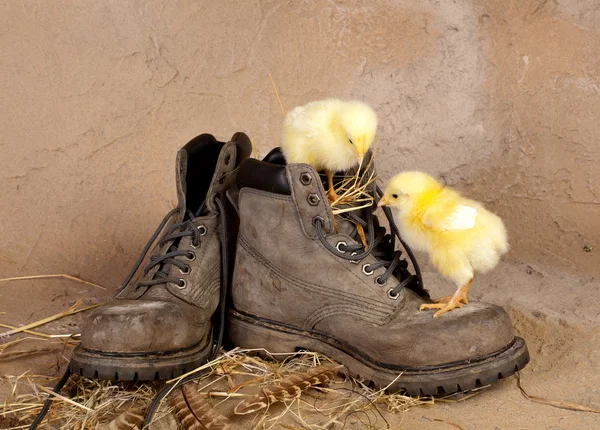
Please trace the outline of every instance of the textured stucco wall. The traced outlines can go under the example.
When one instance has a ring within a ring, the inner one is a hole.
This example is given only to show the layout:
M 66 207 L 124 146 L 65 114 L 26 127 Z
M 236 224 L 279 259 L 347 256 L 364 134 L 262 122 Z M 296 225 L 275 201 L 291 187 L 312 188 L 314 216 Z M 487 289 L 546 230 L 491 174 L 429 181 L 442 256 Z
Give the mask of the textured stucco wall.
M 600 249 L 584 252 L 584 245 L 600 245 L 600 5 L 597 0 L 418 1 L 183 1 L 77 1 L 0 2 L 0 196 L 0 275 L 68 272 L 111 286 L 119 283 L 158 221 L 174 204 L 174 159 L 176 150 L 199 132 L 211 132 L 224 139 L 241 129 L 254 138 L 262 154 L 277 143 L 282 117 L 267 74 L 272 73 L 286 109 L 311 100 L 331 96 L 362 98 L 372 104 L 380 116 L 379 173 L 385 182 L 397 169 L 416 168 L 443 175 L 450 184 L 483 201 L 506 219 L 513 247 L 509 258 L 569 271 L 600 275 Z

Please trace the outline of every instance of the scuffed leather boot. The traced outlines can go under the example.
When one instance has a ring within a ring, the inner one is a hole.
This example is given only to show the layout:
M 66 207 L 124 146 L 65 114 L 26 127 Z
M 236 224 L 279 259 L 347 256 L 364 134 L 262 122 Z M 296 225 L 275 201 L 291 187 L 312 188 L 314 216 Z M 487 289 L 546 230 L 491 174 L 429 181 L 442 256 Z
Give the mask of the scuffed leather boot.
M 178 207 L 169 213 L 147 245 L 127 280 L 114 299 L 93 311 L 87 318 L 82 327 L 81 344 L 73 353 L 70 370 L 77 375 L 104 379 L 139 380 L 167 379 L 178 376 L 200 365 L 211 353 L 213 346 L 213 326 L 211 319 L 220 301 L 223 277 L 222 256 L 233 236 L 224 237 L 223 223 L 228 211 L 224 210 L 225 192 L 235 180 L 236 167 L 251 154 L 251 143 L 244 133 L 236 133 L 228 143 L 218 142 L 212 135 L 204 134 L 193 139 L 177 153 L 177 181 Z M 131 281 L 145 254 L 167 222 L 170 221 L 137 281 Z M 229 244 L 232 250 L 234 242 Z
M 421 395 L 441 394 L 473 389 L 496 381 L 524 367 L 530 358 L 523 339 L 514 336 L 510 319 L 502 307 L 474 302 L 434 320 L 429 313 L 419 311 L 420 304 L 431 303 L 427 294 L 418 284 L 418 278 L 407 271 L 408 264 L 394 248 L 392 239 L 378 223 L 373 208 L 349 212 L 334 219 L 319 175 L 312 167 L 302 164 L 283 165 L 280 154 L 271 153 L 265 161 L 247 160 L 240 167 L 237 178 L 238 195 L 235 202 L 241 219 L 228 315 L 228 334 L 233 345 L 248 348 L 263 348 L 272 353 L 289 353 L 303 349 L 320 352 L 345 365 L 349 373 L 379 386 Z M 364 248 L 356 232 L 355 223 L 360 223 L 367 238 L 368 250 Z

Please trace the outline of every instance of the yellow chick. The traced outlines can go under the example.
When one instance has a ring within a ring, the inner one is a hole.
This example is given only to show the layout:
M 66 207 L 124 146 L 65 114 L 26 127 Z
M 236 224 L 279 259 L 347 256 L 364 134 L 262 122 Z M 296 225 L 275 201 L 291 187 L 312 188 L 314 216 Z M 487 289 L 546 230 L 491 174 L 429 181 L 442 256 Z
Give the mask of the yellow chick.
M 311 165 L 318 170 L 325 170 L 328 180 L 328 198 L 333 201 L 338 198 L 333 186 L 333 174 L 338 171 L 347 170 L 362 162 L 364 156 L 371 146 L 375 137 L 377 126 L 377 117 L 372 108 L 360 101 L 345 101 L 334 99 L 316 101 L 295 108 L 286 115 L 283 126 L 281 145 L 287 161 L 291 163 L 305 163 Z
M 485 209 L 482 204 L 464 198 L 455 191 L 445 187 L 429 175 L 421 172 L 410 171 L 401 173 L 392 178 L 377 206 L 393 206 L 399 211 L 399 229 L 404 239 L 411 248 L 429 253 L 431 262 L 443 275 L 456 283 L 458 288 L 454 295 L 433 301 L 437 303 L 421 305 L 420 309 L 438 309 L 434 318 L 457 307 L 462 307 L 462 302 L 467 303 L 467 293 L 475 272 L 485 273 L 497 265 L 501 256 L 508 251 L 507 235 L 503 222 L 499 217 Z

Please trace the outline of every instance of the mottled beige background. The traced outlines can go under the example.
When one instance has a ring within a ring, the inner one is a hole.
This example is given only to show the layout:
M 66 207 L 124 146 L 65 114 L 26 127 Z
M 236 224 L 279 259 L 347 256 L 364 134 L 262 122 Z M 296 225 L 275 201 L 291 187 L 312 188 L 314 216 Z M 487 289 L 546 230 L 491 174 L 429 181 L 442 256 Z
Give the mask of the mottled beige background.
M 600 275 L 600 3 L 596 0 L 328 1 L 7 1 L 0 2 L 0 276 L 66 272 L 109 286 L 118 285 L 161 217 L 174 206 L 174 159 L 177 149 L 198 133 L 211 132 L 224 139 L 240 129 L 255 139 L 262 154 L 277 143 L 282 117 L 267 74 L 272 73 L 285 108 L 328 96 L 355 97 L 371 102 L 380 116 L 379 167 L 384 182 L 398 169 L 422 169 L 440 175 L 467 194 L 484 202 L 506 219 L 513 247 L 509 257 L 539 267 L 554 267 L 570 273 Z M 585 245 L 597 245 L 591 253 L 582 251 Z

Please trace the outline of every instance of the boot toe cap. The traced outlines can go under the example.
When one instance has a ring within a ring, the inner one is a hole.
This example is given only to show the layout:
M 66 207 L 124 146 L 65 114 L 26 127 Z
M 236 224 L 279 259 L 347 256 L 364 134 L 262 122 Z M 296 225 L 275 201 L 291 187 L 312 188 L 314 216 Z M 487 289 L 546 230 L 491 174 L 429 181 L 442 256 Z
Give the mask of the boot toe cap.
M 209 329 L 209 322 L 199 321 L 193 307 L 185 304 L 166 301 L 116 300 L 94 310 L 85 321 L 82 328 L 81 341 L 83 348 L 110 353 L 143 353 L 148 354 L 168 352 L 188 348 L 197 344 L 206 337 Z
M 419 339 L 412 357 L 423 365 L 429 365 L 444 364 L 479 359 L 501 351 L 513 341 L 514 335 L 510 318 L 504 309 L 498 306 L 482 303 L 470 303 L 460 309 L 456 309 L 440 316 L 434 320 L 432 316 L 433 311 L 419 312 L 420 327 L 416 330 Z

